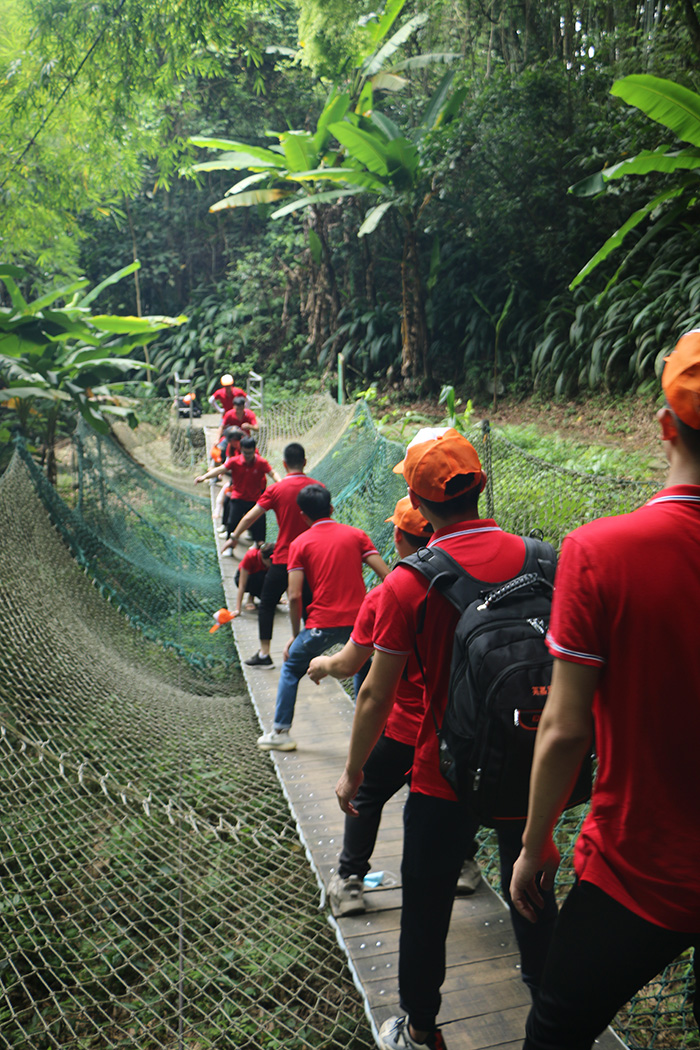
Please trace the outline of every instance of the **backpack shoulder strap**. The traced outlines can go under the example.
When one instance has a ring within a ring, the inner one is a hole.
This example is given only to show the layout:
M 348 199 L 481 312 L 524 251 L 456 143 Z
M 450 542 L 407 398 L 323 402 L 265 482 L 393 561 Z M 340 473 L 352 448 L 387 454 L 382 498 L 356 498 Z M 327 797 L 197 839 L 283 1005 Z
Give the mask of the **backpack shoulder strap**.
M 481 592 L 488 585 L 474 577 L 443 549 L 436 545 L 422 548 L 400 561 L 398 565 L 411 566 L 422 574 L 429 582 L 424 602 L 434 586 L 461 613 Z
M 545 578 L 549 583 L 553 584 L 556 570 L 557 556 L 552 545 L 532 536 L 522 536 L 526 550 L 526 555 L 521 574 L 534 573 Z

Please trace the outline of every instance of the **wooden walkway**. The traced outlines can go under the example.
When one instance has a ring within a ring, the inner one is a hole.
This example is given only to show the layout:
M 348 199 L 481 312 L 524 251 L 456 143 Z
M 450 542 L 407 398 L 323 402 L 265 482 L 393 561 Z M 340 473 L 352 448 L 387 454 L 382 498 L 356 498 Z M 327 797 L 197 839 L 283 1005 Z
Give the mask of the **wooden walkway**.
M 449 1050 L 514 1050 L 521 1048 L 530 995 L 520 979 L 519 956 L 506 905 L 484 882 L 472 897 L 456 898 L 447 947 L 447 971 L 439 1020 Z M 319 883 L 324 907 L 326 887 L 335 867 L 342 840 L 344 819 L 334 794 L 334 786 L 344 766 L 353 715 L 353 704 L 338 682 L 327 678 L 319 687 L 306 678 L 300 684 L 292 734 L 298 745 L 295 752 L 269 752 L 311 865 Z M 397 964 L 401 897 L 400 876 L 404 791 L 386 804 L 371 870 L 385 873 L 380 887 L 365 890 L 366 914 L 336 919 L 329 915 L 363 1000 L 374 1036 L 385 1018 L 398 1013 Z M 271 649 L 275 670 L 244 669 L 250 695 L 263 730 L 271 728 L 282 649 L 291 635 L 286 614 L 279 608 L 276 616 Z M 233 632 L 242 661 L 258 649 L 257 614 L 250 612 L 232 622 Z M 237 559 L 219 558 L 228 608 L 235 606 Z M 610 1030 L 595 1044 L 603 1050 L 618 1050 L 625 1045 Z

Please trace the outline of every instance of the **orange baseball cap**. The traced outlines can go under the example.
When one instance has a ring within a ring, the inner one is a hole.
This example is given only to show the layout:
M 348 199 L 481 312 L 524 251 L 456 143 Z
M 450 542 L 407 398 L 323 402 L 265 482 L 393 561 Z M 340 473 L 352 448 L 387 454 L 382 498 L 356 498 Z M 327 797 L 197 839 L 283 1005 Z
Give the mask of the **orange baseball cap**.
M 465 493 L 478 486 L 480 492 L 486 484 L 486 475 L 483 471 L 477 452 L 469 441 L 454 428 L 426 428 L 419 432 L 407 448 L 405 458 L 393 468 L 395 473 L 402 473 L 410 489 L 419 497 L 435 502 L 443 502 Z M 465 474 L 464 485 L 456 491 L 446 494 L 446 485 L 452 478 Z
M 399 529 L 413 536 L 428 536 L 433 533 L 432 527 L 420 513 L 412 506 L 410 496 L 405 496 L 397 502 L 393 515 L 384 521 L 391 522 Z
M 700 329 L 695 329 L 683 335 L 670 355 L 664 358 L 665 364 L 662 376 L 662 386 L 669 406 L 681 420 L 693 429 L 700 429 Z

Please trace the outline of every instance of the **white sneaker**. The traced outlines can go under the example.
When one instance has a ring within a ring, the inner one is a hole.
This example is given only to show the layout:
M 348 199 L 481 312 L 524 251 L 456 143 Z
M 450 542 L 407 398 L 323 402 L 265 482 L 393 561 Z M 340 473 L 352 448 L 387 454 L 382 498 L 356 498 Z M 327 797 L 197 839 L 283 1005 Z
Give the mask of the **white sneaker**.
M 328 886 L 328 897 L 332 913 L 337 917 L 363 913 L 366 909 L 363 894 L 363 880 L 357 875 L 351 875 L 344 878 L 337 871 L 332 877 Z
M 221 557 L 233 557 L 233 550 L 232 548 L 228 548 L 226 549 L 221 551 Z
M 216 530 L 219 535 L 227 535 L 228 531 L 228 528 L 224 525 L 219 525 Z
M 296 749 L 297 745 L 295 741 L 289 736 L 289 730 L 284 730 L 276 731 L 273 729 L 259 737 L 257 741 L 258 747 L 264 750 L 272 750 L 291 751 Z
M 482 878 L 480 867 L 475 859 L 466 859 L 462 866 L 456 887 L 456 896 L 468 896 L 473 894 L 481 882 Z

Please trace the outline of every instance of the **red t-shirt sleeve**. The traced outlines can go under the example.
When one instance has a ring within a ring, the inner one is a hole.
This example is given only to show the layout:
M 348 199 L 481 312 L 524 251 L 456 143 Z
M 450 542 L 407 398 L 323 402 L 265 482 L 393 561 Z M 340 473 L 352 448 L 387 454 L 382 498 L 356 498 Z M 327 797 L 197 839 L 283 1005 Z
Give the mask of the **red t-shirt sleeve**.
M 367 594 L 358 612 L 350 638 L 352 642 L 361 647 L 368 648 L 373 648 L 374 632 L 377 608 L 380 595 L 381 583 Z
M 610 636 L 606 628 L 606 608 L 590 562 L 589 551 L 574 535 L 565 538 L 556 573 L 555 590 L 547 642 L 550 652 L 557 658 L 598 668 L 605 664 L 607 659 L 606 645 L 603 640 Z
M 368 535 L 361 530 L 357 530 L 361 533 L 360 547 L 362 554 L 362 559 L 364 560 L 373 554 L 379 554 L 373 542 Z
M 420 598 L 425 592 L 425 588 L 421 588 L 420 581 L 415 579 L 411 570 L 397 566 L 383 582 L 377 611 L 374 638 L 374 648 L 394 655 L 407 655 L 412 652 L 415 638 L 415 627 L 409 617 L 416 594 Z

